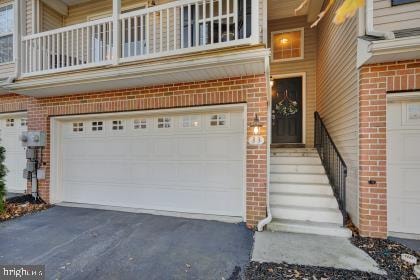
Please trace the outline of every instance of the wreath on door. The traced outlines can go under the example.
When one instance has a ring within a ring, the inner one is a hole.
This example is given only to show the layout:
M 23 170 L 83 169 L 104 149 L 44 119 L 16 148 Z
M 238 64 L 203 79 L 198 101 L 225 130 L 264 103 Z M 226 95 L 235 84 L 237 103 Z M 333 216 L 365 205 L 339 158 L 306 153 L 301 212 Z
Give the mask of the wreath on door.
M 293 115 L 297 113 L 299 109 L 298 106 L 298 102 L 290 98 L 286 89 L 283 95 L 283 99 L 276 104 L 275 105 L 275 113 L 280 116 L 285 117 Z

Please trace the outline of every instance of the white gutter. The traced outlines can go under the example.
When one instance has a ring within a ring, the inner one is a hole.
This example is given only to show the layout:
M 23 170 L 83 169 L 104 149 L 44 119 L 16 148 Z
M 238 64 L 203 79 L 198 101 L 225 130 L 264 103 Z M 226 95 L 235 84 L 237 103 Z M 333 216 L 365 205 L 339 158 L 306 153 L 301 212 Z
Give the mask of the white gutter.
M 366 3 L 365 10 L 366 8 L 365 25 L 365 31 L 366 35 L 368 35 L 378 37 L 383 37 L 386 39 L 395 39 L 395 36 L 393 32 L 389 31 L 386 32 L 382 31 L 378 31 L 374 29 L 374 23 L 373 21 L 374 17 L 374 13 L 373 0 L 367 0 Z
M 267 115 L 266 141 L 267 149 L 267 174 L 266 195 L 267 213 L 267 217 L 262 220 L 258 222 L 257 229 L 259 231 L 263 231 L 263 228 L 272 221 L 272 216 L 270 208 L 270 152 L 271 154 L 270 148 L 271 138 L 270 140 L 271 130 L 271 94 L 270 71 L 270 54 L 265 59 L 265 68 L 267 87 L 267 108 L 268 106 Z

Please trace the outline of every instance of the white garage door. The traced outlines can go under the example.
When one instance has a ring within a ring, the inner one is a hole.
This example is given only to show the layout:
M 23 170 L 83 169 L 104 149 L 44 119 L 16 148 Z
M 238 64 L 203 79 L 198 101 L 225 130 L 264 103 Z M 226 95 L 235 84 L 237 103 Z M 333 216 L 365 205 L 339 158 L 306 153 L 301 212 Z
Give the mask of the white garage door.
M 61 126 L 61 169 L 62 201 L 71 202 L 161 210 L 234 216 L 242 216 L 244 196 L 244 123 L 242 111 L 214 111 L 210 112 L 145 115 L 102 117 L 66 121 Z
M 0 146 L 3 146 L 6 150 L 6 158 L 5 163 L 8 170 L 6 177 L 6 186 L 8 192 L 14 192 L 23 193 L 26 189 L 26 180 L 23 179 L 23 170 L 26 166 L 26 161 L 25 148 L 21 144 L 19 137 L 22 132 L 27 130 L 27 122 L 26 115 L 20 115 L 12 114 L 14 115 L 0 116 Z
M 388 221 L 390 234 L 397 233 L 420 234 L 420 134 L 420 101 L 416 102 L 396 102 L 388 104 L 387 128 L 388 140 L 388 209 Z

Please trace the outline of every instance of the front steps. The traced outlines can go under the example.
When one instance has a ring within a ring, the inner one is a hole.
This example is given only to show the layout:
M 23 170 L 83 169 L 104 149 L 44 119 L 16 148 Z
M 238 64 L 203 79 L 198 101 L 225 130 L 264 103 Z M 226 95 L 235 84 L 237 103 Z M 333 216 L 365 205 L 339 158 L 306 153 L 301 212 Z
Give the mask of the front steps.
M 273 220 L 267 227 L 272 231 L 280 231 L 334 236 L 347 237 L 351 237 L 351 230 L 342 227 L 343 217 L 339 209 L 338 204 L 334 196 L 323 166 L 316 150 L 308 148 L 271 148 L 271 154 L 270 177 L 270 207 Z

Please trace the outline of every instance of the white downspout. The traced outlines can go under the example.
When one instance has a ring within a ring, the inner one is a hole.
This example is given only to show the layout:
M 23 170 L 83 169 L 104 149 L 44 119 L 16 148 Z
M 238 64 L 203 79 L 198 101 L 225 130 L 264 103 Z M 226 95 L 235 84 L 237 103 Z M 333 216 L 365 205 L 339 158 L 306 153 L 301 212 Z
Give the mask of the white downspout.
M 365 17 L 365 31 L 366 35 L 368 35 L 378 37 L 383 37 L 386 39 L 395 39 L 395 36 L 393 32 L 389 31 L 378 31 L 374 29 L 374 25 L 373 21 L 374 17 L 373 12 L 374 14 L 373 0 L 367 0 L 365 8 L 366 12 Z
M 267 85 L 267 108 L 268 106 L 267 115 L 266 143 L 267 147 L 267 174 L 266 195 L 267 213 L 267 217 L 262 220 L 258 222 L 257 229 L 259 231 L 263 231 L 264 226 L 272 221 L 272 216 L 270 208 L 270 170 L 270 145 L 271 141 L 270 137 L 271 133 L 271 94 L 270 71 L 270 65 L 269 56 L 266 56 L 265 61 L 265 69 Z

